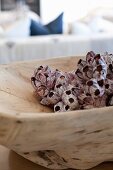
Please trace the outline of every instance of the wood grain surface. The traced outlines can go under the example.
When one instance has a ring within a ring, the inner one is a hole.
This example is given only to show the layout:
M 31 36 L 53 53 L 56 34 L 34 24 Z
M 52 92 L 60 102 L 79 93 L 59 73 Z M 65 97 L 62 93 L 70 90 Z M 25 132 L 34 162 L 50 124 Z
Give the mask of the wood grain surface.
M 30 82 L 30 77 L 32 76 L 34 68 L 38 65 L 48 65 L 53 68 L 57 68 L 61 70 L 70 71 L 74 69 L 78 61 L 79 57 L 70 57 L 66 58 L 54 59 L 38 61 L 20 62 L 8 65 L 0 66 L 0 143 L 10 149 L 15 151 L 24 157 L 36 163 L 52 169 L 64 169 L 69 168 L 86 169 L 91 168 L 105 161 L 113 161 L 113 107 L 107 107 L 81 111 L 72 111 L 63 113 L 54 113 L 47 107 L 40 105 L 36 98 L 33 94 L 33 89 Z
M 43 167 L 31 162 L 12 151 L 2 146 L 0 146 L 0 170 L 50 170 L 48 169 Z M 110 163 L 105 163 L 101 164 L 98 166 L 91 169 L 89 170 L 113 170 L 113 163 L 108 162 Z M 70 170 L 72 169 L 67 169 Z

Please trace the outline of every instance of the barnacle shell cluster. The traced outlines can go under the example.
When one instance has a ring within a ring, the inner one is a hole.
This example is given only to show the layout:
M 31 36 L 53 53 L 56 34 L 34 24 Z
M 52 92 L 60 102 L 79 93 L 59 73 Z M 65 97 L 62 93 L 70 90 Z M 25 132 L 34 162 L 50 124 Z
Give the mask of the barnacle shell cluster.
M 79 60 L 77 65 L 77 69 L 72 71 L 73 72 L 63 72 L 57 69 L 52 69 L 48 66 L 39 66 L 39 67 L 35 69 L 34 74 L 31 79 L 32 84 L 35 90 L 35 94 L 39 97 L 40 97 L 40 102 L 41 104 L 49 106 L 53 108 L 55 112 L 67 111 L 81 109 L 88 109 L 96 107 L 101 107 L 113 105 L 113 97 L 112 99 L 113 93 L 113 55 L 106 52 L 104 55 L 96 54 L 92 51 L 91 51 L 87 53 L 86 58 L 85 60 L 81 59 Z

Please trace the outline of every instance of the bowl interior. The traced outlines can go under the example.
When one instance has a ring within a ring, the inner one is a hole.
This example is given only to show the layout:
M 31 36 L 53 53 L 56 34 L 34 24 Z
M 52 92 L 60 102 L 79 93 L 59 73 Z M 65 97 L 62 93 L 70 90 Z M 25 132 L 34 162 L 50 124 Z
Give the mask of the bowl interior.
M 41 105 L 37 99 L 33 94 L 33 88 L 31 84 L 30 79 L 33 74 L 35 68 L 40 65 L 48 65 L 52 68 L 57 68 L 64 71 L 69 71 L 74 70 L 78 61 L 79 57 L 62 57 L 64 58 L 59 58 L 44 60 L 37 60 L 31 61 L 19 62 L 7 65 L 1 65 L 0 68 L 0 112 L 4 113 L 17 114 L 21 112 L 28 113 L 38 113 L 42 112 L 46 113 L 51 112 L 53 111 L 48 107 Z

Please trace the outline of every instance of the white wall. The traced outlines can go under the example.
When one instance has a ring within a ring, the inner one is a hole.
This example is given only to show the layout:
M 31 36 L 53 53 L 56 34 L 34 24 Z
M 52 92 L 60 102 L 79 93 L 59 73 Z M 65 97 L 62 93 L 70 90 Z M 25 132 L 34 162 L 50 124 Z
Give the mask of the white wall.
M 90 11 L 98 7 L 113 7 L 113 0 L 41 0 L 41 16 L 44 23 L 46 23 L 50 21 L 56 17 L 63 11 L 65 12 L 64 19 L 67 21 L 72 21 L 81 17 L 87 14 L 89 10 Z

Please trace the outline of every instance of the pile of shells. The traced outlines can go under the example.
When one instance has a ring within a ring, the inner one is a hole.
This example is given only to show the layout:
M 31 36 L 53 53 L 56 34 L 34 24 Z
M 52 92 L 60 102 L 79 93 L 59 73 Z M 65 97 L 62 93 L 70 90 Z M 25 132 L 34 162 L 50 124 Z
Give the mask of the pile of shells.
M 55 112 L 67 111 L 81 109 L 88 109 L 96 107 L 100 107 L 109 106 L 113 105 L 113 54 L 108 54 L 107 51 L 104 55 L 96 54 L 92 51 L 91 51 L 87 53 L 86 58 L 85 60 L 81 59 L 79 60 L 77 65 L 77 69 L 72 71 L 73 72 L 65 72 L 59 71 L 57 68 L 56 70 L 52 69 L 48 66 L 39 66 L 39 67 L 35 69 L 33 77 L 31 79 L 32 84 L 35 90 L 35 92 L 36 96 L 40 98 L 40 102 L 41 104 L 49 106 L 53 108 Z

